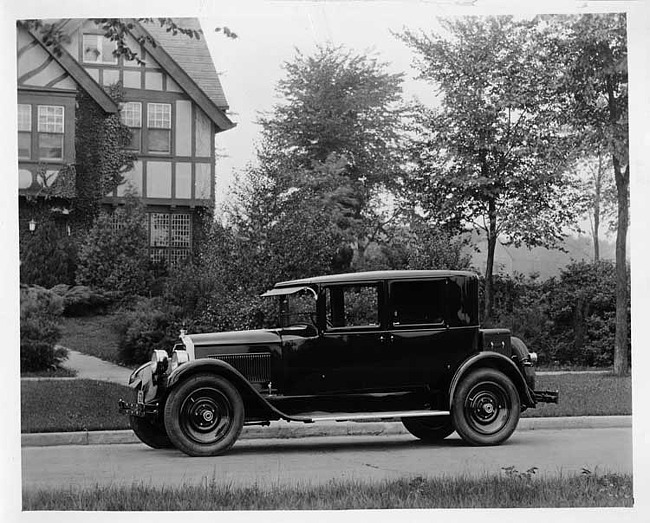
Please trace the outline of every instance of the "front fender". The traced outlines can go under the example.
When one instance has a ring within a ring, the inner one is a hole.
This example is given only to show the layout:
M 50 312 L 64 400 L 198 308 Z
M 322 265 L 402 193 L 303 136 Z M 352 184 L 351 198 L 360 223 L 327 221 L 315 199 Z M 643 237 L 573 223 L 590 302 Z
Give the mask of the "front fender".
M 505 374 L 512 380 L 520 395 L 522 402 L 522 406 L 529 407 L 534 407 L 536 402 L 530 391 L 525 379 L 518 367 L 512 360 L 501 354 L 495 352 L 488 351 L 475 354 L 463 362 L 456 371 L 451 381 L 449 391 L 449 407 L 451 411 L 455 391 L 461 379 L 470 371 L 475 368 L 482 367 L 491 367 L 501 371 Z
M 204 358 L 186 363 L 178 367 L 168 376 L 166 384 L 166 394 L 185 379 L 196 374 L 205 372 L 219 375 L 229 379 L 232 383 L 239 391 L 245 402 L 254 402 L 260 407 L 268 412 L 271 418 L 277 419 L 281 418 L 288 419 L 286 415 L 279 411 L 264 398 L 239 371 L 229 364 L 221 360 Z

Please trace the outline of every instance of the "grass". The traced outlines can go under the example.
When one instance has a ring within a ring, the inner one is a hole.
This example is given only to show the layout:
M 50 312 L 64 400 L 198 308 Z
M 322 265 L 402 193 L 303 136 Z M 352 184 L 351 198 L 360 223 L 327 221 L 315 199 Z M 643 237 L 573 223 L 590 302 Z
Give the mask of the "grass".
M 118 338 L 115 328 L 116 317 L 112 315 L 97 315 L 99 316 L 75 317 L 63 318 L 61 325 L 62 335 L 59 344 L 69 349 L 93 356 L 109 362 L 120 363 L 118 357 Z
M 121 385 L 90 380 L 41 380 L 21 382 L 22 433 L 122 429 L 128 428 L 128 418 L 118 412 L 117 403 L 120 398 L 130 401 L 131 393 L 129 388 Z M 530 409 L 523 413 L 523 417 L 623 415 L 631 414 L 631 377 L 619 378 L 607 375 L 575 374 L 573 375 L 539 376 L 539 388 L 560 389 L 560 405 L 541 404 L 535 409 Z
M 127 417 L 118 412 L 118 402 L 120 398 L 130 401 L 132 393 L 128 387 L 116 384 L 91 380 L 52 380 L 26 381 L 22 380 L 21 385 L 21 429 L 22 433 L 79 431 L 84 430 L 102 430 L 125 429 L 129 427 Z
M 49 370 L 34 372 L 21 372 L 21 377 L 24 378 L 71 378 L 76 376 L 77 372 L 73 370 L 65 368 L 57 368 Z
M 276 510 L 406 509 L 447 508 L 572 507 L 631 507 L 633 503 L 632 476 L 628 474 L 586 474 L 563 477 L 534 477 L 534 473 L 520 473 L 510 467 L 501 476 L 424 478 L 420 477 L 404 478 L 373 483 L 361 481 L 333 480 L 321 486 L 309 485 L 239 486 L 208 481 L 201 485 L 185 485 L 181 487 L 153 486 L 140 483 L 129 486 L 97 486 L 88 488 L 28 489 L 23 490 L 23 511 L 50 510 L 101 511 L 158 511 L 199 510 L 203 511 Z
M 559 404 L 540 404 L 534 409 L 529 409 L 523 413 L 523 417 L 590 416 L 615 415 L 632 415 L 632 404 L 631 377 L 620 377 L 604 374 L 561 374 L 559 375 L 542 375 L 538 376 L 536 389 L 541 390 L 560 390 Z

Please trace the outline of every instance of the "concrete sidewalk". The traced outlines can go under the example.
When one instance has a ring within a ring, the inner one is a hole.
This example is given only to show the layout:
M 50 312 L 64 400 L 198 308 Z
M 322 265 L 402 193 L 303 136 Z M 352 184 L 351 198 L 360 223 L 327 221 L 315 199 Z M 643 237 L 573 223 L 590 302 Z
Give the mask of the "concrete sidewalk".
M 282 421 L 272 423 L 269 427 L 253 426 L 244 428 L 239 439 L 286 439 L 310 437 L 326 437 L 350 435 L 359 436 L 379 436 L 408 434 L 401 422 L 324 422 L 309 424 Z M 113 431 L 91 431 L 56 433 L 21 434 L 21 447 L 35 447 L 69 445 L 97 445 L 141 443 L 131 430 L 117 430 Z M 628 428 L 632 426 L 632 416 L 592 416 L 588 417 L 521 418 L 516 431 L 529 430 L 549 430 L 599 428 Z

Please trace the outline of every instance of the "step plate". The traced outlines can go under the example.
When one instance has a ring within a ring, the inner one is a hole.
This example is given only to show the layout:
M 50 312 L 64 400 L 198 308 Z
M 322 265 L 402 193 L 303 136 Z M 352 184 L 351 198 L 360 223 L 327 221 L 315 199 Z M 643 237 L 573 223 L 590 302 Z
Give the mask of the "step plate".
M 360 413 L 305 413 L 292 418 L 305 422 L 338 421 L 347 421 L 377 419 L 402 418 L 407 417 L 422 417 L 445 416 L 451 415 L 449 411 L 417 410 L 419 411 L 396 411 L 382 412 Z

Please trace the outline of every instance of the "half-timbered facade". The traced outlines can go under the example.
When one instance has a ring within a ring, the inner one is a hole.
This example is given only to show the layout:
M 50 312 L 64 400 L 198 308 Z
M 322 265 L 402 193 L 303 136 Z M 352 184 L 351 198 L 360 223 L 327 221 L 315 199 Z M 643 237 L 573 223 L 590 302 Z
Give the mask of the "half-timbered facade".
M 40 35 L 19 23 L 17 30 L 18 52 L 18 128 L 19 188 L 21 197 L 48 195 L 61 208 L 74 207 L 74 198 L 75 130 L 76 95 L 82 88 L 106 114 L 119 112 L 122 122 L 131 129 L 131 141 L 128 148 L 137 158 L 131 171 L 124 174 L 124 183 L 105 197 L 104 204 L 109 209 L 121 203 L 127 190 L 138 195 L 146 206 L 149 228 L 149 246 L 153 260 L 173 263 L 187 256 L 192 249 L 197 210 L 210 206 L 214 199 L 215 175 L 215 135 L 234 126 L 225 113 L 228 106 L 205 40 L 173 35 L 157 25 L 134 22 L 126 40 L 130 48 L 138 52 L 141 62 L 114 56 L 115 43 L 106 38 L 102 29 L 90 20 L 71 19 L 58 21 L 58 28 L 69 37 L 60 55 L 44 44 Z M 108 87 L 120 83 L 125 99 L 118 106 L 107 94 Z M 199 29 L 198 19 L 176 20 L 183 27 Z

